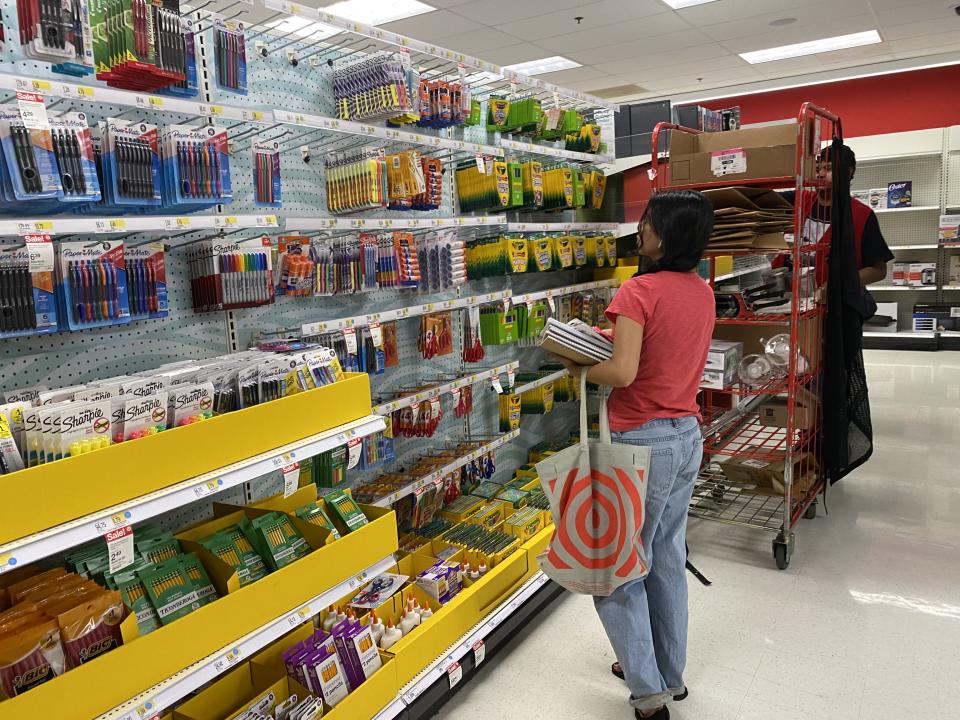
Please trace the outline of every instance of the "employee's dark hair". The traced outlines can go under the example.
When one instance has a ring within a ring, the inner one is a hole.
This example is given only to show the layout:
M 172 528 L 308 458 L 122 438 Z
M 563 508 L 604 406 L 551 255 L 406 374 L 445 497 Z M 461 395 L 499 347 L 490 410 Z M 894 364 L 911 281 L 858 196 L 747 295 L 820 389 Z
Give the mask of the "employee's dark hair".
M 667 190 L 652 195 L 640 223 L 641 227 L 647 221 L 662 241 L 663 257 L 651 265 L 645 272 L 665 271 L 688 272 L 697 267 L 707 246 L 714 224 L 714 212 L 712 204 L 702 193 L 690 190 Z
M 849 175 L 851 179 L 854 177 L 856 169 L 856 156 L 853 150 L 848 146 L 844 144 L 840 146 L 841 163 L 843 167 L 848 167 Z M 822 162 L 832 162 L 832 158 L 831 154 L 833 150 L 832 145 L 822 149 L 819 158 Z

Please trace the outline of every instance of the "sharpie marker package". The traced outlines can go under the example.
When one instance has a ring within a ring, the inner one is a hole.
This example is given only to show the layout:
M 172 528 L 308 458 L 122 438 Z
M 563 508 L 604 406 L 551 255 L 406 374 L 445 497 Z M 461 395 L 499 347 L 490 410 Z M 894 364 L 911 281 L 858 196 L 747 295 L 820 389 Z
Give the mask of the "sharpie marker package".
M 123 242 L 119 240 L 99 240 L 94 242 L 79 241 L 73 242 L 61 242 L 57 267 L 57 277 L 60 290 L 60 310 L 67 328 L 74 330 L 128 323 L 130 318 L 127 278 Z
M 27 127 L 22 118 L 19 109 L 0 109 L 0 146 L 2 150 L 4 170 L 2 179 L 3 199 L 9 201 L 60 198 L 62 193 L 50 129 Z
M 247 94 L 247 78 L 244 23 L 233 20 L 227 20 L 216 18 L 213 26 L 216 74 L 216 84 L 221 89 L 240 94 Z
M 168 316 L 169 312 L 165 264 L 165 249 L 162 241 L 154 241 L 132 247 L 128 246 L 124 248 L 124 253 L 127 276 L 130 315 L 132 319 L 158 318 Z
M 111 118 L 105 122 L 103 135 L 102 164 L 105 198 L 109 204 L 120 205 L 157 206 L 161 205 L 160 182 L 160 162 L 158 148 L 158 134 L 156 125 L 139 122 L 128 123 Z
M 61 199 L 65 202 L 84 201 L 100 201 L 101 192 L 95 164 L 91 135 L 86 112 L 73 112 L 50 118 L 52 145 L 59 172 L 60 183 L 63 191 Z
M 58 328 L 58 317 L 54 289 L 54 250 L 49 235 L 26 235 L 22 244 L 0 247 L 0 338 L 56 332 Z
M 272 265 L 272 244 L 268 237 L 237 240 L 230 238 L 214 238 L 192 246 L 190 256 L 191 279 L 194 308 L 198 312 L 256 306 L 273 302 L 274 292 Z
M 160 142 L 162 158 L 164 207 L 193 206 L 197 209 L 232 202 L 232 194 L 227 133 L 223 129 L 212 126 L 197 128 L 192 126 L 174 125 L 164 130 Z

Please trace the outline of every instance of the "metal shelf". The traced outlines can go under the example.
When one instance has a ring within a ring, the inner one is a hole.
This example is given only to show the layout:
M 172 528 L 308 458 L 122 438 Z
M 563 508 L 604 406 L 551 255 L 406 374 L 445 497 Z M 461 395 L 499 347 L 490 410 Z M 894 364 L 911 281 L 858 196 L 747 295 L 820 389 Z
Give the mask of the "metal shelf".
M 946 291 L 960 291 L 960 285 L 945 285 L 941 288 Z
M 940 206 L 909 206 L 911 207 L 897 208 L 878 208 L 873 210 L 877 214 L 899 213 L 917 212 L 940 211 Z
M 612 163 L 616 159 L 614 155 L 606 154 L 602 155 L 578 152 L 542 145 L 505 139 L 500 139 L 499 144 L 502 148 L 528 154 L 542 155 L 552 157 L 588 163 L 601 164 Z
M 518 369 L 519 361 L 512 362 L 459 378 L 456 380 L 408 395 L 389 402 L 378 405 L 373 408 L 373 413 L 377 415 L 386 415 L 401 409 L 414 406 L 424 401 L 450 393 L 454 390 L 461 388 L 507 373 L 510 379 Z
M 370 504 L 380 507 L 386 508 L 401 499 L 415 492 L 423 486 L 439 481 L 445 475 L 455 471 L 476 459 L 498 448 L 516 438 L 520 432 L 519 428 L 505 434 L 467 454 L 453 461 L 439 470 L 417 479 L 401 489 Z
M 758 493 L 751 487 L 732 484 L 718 467 L 708 466 L 702 470 L 696 481 L 694 491 L 688 511 L 689 516 L 767 530 L 773 532 L 779 532 L 783 524 L 783 514 L 784 496 Z
M 319 454 L 346 443 L 349 439 L 366 436 L 385 429 L 385 419 L 374 414 L 361 419 L 251 458 L 86 516 L 0 546 L 0 573 L 65 551 L 88 541 L 93 540 L 118 527 L 140 522 L 178 508 L 200 499 L 207 498 L 290 464 Z
M 937 286 L 905 286 L 883 285 L 870 285 L 866 288 L 871 291 L 937 291 Z
M 936 243 L 931 243 L 929 244 L 919 244 L 897 245 L 890 245 L 889 247 L 891 251 L 902 250 L 915 250 L 938 249 L 940 246 Z
M 580 230 L 587 231 L 618 232 L 619 224 L 615 223 L 537 223 L 509 222 L 507 225 L 507 232 L 549 232 L 553 231 L 562 232 L 567 232 Z
M 536 380 L 519 386 L 510 391 L 513 395 L 521 394 L 532 391 L 540 387 L 549 383 L 554 382 L 569 375 L 569 371 L 565 370 L 557 371 L 544 376 Z
M 889 338 L 916 339 L 936 339 L 937 332 L 918 332 L 906 330 L 900 331 L 893 330 L 883 331 L 865 331 L 862 333 L 864 337 Z
M 770 265 L 766 264 L 762 264 L 760 265 L 735 270 L 732 272 L 717 276 L 713 279 L 715 283 L 752 273 L 759 272 L 770 269 Z
M 260 215 L 196 215 L 174 216 L 144 216 L 101 218 L 58 217 L 38 219 L 0 220 L 0 236 L 39 234 L 59 235 L 68 234 L 106 234 L 156 232 L 185 232 L 208 229 L 228 229 L 232 230 L 278 228 L 277 214 Z
M 320 593 L 306 603 L 267 624 L 165 681 L 151 688 L 127 703 L 99 716 L 98 720 L 142 720 L 156 716 L 164 710 L 281 637 L 293 628 L 312 621 L 313 617 L 334 602 L 347 595 L 371 578 L 386 572 L 396 561 L 392 553 L 369 567 L 360 574 Z

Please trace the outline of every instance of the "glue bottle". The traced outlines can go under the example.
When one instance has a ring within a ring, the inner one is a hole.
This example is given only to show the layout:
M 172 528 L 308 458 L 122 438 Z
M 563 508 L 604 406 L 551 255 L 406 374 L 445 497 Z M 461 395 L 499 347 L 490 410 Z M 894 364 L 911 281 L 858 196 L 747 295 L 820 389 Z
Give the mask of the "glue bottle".
M 406 635 L 414 629 L 418 624 L 413 615 L 409 610 L 405 610 L 399 624 L 399 629 L 402 635 Z
M 370 612 L 370 628 L 376 644 L 379 644 L 385 633 L 385 627 L 383 623 L 376 614 L 375 610 Z
M 329 633 L 333 626 L 338 622 L 337 613 L 333 605 L 328 608 L 328 613 L 322 624 L 323 630 Z
M 425 605 L 421 611 L 420 616 L 421 620 L 421 624 L 431 617 L 434 614 L 428 601 Z
M 386 650 L 396 643 L 402 638 L 403 634 L 401 630 L 395 627 L 392 620 L 388 619 L 380 644 L 381 649 Z

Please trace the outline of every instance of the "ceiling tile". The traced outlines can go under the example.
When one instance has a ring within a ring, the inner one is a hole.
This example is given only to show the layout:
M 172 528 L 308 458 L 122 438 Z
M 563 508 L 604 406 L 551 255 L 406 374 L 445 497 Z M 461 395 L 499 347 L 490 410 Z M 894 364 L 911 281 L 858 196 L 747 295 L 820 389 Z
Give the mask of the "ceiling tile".
M 939 34 L 949 27 L 940 21 L 934 21 L 929 20 L 919 22 L 888 27 L 881 28 L 881 35 L 885 40 L 890 41 L 899 40 L 909 38 L 920 38 L 935 34 Z M 952 34 L 960 39 L 960 31 L 954 30 Z
M 717 2 L 712 2 L 676 11 L 682 17 L 693 25 L 699 27 L 750 18 L 762 13 L 774 13 L 783 11 L 785 16 L 791 15 L 793 10 L 804 5 L 803 0 L 721 0 Z M 863 6 L 864 0 L 838 0 L 838 2 L 855 2 Z M 824 17 L 824 24 L 828 24 L 828 19 Z
M 624 60 L 600 64 L 596 66 L 601 71 L 633 77 L 634 81 L 643 84 L 646 78 L 653 76 L 668 77 L 672 75 L 686 75 L 695 73 L 699 69 L 729 69 L 747 66 L 747 63 L 737 56 L 715 48 L 707 46 L 714 55 L 708 59 L 694 59 L 678 57 L 672 62 L 664 63 L 654 68 L 643 58 Z M 717 52 L 726 54 L 716 55 Z
M 384 29 L 424 41 L 443 44 L 449 36 L 476 31 L 484 26 L 479 23 L 445 10 L 438 10 L 382 25 Z
M 687 76 L 670 78 L 656 78 L 644 83 L 638 83 L 645 87 L 664 93 L 668 93 L 692 91 L 726 85 L 736 84 L 764 80 L 763 76 L 752 68 L 712 72 L 706 71 L 696 74 Z
M 960 49 L 960 35 L 956 32 L 948 33 L 932 33 L 921 36 L 892 40 L 887 43 L 892 51 L 899 54 L 908 53 L 912 51 L 924 51 L 934 48 L 948 47 L 952 49 Z M 927 51 L 922 54 L 929 54 Z
M 685 30 L 699 34 L 702 41 L 694 44 L 704 44 L 710 41 L 707 37 L 689 29 L 688 25 L 674 13 L 664 13 L 644 18 L 625 22 L 597 29 L 590 29 L 540 40 L 539 44 L 554 51 L 558 54 L 593 48 L 598 48 L 620 43 L 639 42 L 643 39 L 667 33 L 674 33 Z
M 501 66 L 508 65 L 550 57 L 553 53 L 535 44 L 522 42 L 512 45 L 478 53 L 481 58 Z
M 568 53 L 567 56 L 586 65 L 602 66 L 613 63 L 632 61 L 633 63 L 642 62 L 647 69 L 654 69 L 677 62 L 702 61 L 732 54 L 717 43 L 709 43 L 686 47 L 682 39 L 665 37 L 661 40 L 645 40 Z
M 781 29 L 769 28 L 766 32 L 752 36 L 722 41 L 722 45 L 732 51 L 738 53 L 770 48 L 870 30 L 877 27 L 872 15 L 859 15 L 849 18 L 831 19 L 830 25 L 824 24 L 808 27 L 797 27 L 789 26 Z
M 536 77 L 545 81 L 559 85 L 565 86 L 573 82 L 590 80 L 595 81 L 599 78 L 603 77 L 608 74 L 594 67 L 585 66 L 582 67 L 537 75 Z
M 568 11 L 552 12 L 523 20 L 506 23 L 492 23 L 498 28 L 516 35 L 533 40 L 599 28 L 666 12 L 670 9 L 660 0 L 603 0 L 605 1 L 578 6 Z M 576 16 L 582 17 L 580 24 L 575 21 Z
M 802 72 L 816 72 L 846 66 L 852 66 L 892 59 L 890 48 L 883 44 L 870 46 L 819 54 L 815 56 L 808 56 L 760 64 L 755 67 L 762 73 L 768 77 L 781 77 Z
M 486 59 L 485 52 L 519 43 L 522 39 L 491 28 L 486 28 L 477 31 L 450 36 L 437 43 L 446 48 L 474 56 L 480 56 Z
M 583 0 L 484 0 L 480 2 L 473 2 L 457 6 L 453 11 L 470 19 L 492 26 L 532 17 L 579 7 Z
M 787 12 L 764 13 L 747 18 L 702 27 L 703 32 L 712 38 L 721 41 L 759 35 L 767 35 L 782 30 L 800 32 L 815 28 L 817 33 L 825 32 L 826 27 L 823 21 L 824 17 L 831 16 L 831 22 L 836 19 L 868 15 L 869 11 L 864 0 L 852 3 L 822 2 L 812 3 L 795 8 Z M 796 23 L 780 28 L 770 25 L 771 22 L 785 17 L 796 18 Z M 831 31 L 826 34 L 836 34 Z
M 960 20 L 951 6 L 955 3 L 940 2 L 923 4 L 919 3 L 905 3 L 893 9 L 883 10 L 877 10 L 877 16 L 881 27 L 888 27 L 925 21 L 933 21 L 938 20 L 942 23 L 941 27 L 955 26 L 957 34 L 960 34 Z

